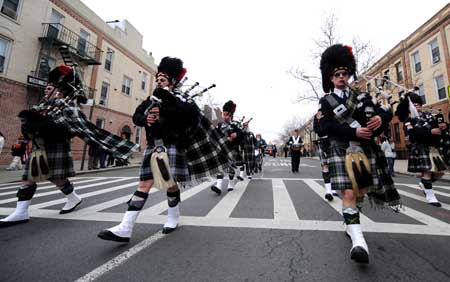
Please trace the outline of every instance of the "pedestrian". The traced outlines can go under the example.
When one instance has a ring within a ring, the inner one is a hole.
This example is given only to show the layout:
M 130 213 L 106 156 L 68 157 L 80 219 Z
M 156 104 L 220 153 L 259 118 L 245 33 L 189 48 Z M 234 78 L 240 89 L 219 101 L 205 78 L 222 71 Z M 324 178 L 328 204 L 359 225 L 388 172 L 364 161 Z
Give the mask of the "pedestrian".
M 0 156 L 1 158 L 1 153 L 2 153 L 5 142 L 5 138 L 2 132 L 0 132 Z
M 26 142 L 25 144 L 23 135 L 20 135 L 15 143 L 15 144 L 12 145 L 11 149 L 11 153 L 13 157 L 13 159 L 10 164 L 6 169 L 7 170 L 15 170 L 17 169 L 22 170 L 23 166 L 22 161 L 23 157 L 26 152 Z
M 360 93 L 349 87 L 349 79 L 356 73 L 356 64 L 351 47 L 337 44 L 326 49 L 321 56 L 320 67 L 322 75 L 322 86 L 325 93 L 331 93 L 320 98 L 320 108 L 322 115 L 319 121 L 319 125 L 324 134 L 328 136 L 331 148 L 328 163 L 332 188 L 342 192 L 342 212 L 346 229 L 346 234 L 352 239 L 352 247 L 350 251 L 350 258 L 360 263 L 369 263 L 369 250 L 363 234 L 360 222 L 359 208 L 366 194 L 373 205 L 378 206 L 390 205 L 398 208 L 400 198 L 387 171 L 387 162 L 379 146 L 375 143 L 374 138 L 382 133 L 392 118 L 392 112 L 384 108 L 368 94 Z
M 395 153 L 393 152 L 392 145 L 396 146 L 394 145 L 396 144 L 392 144 L 388 141 L 387 137 L 383 136 L 382 138 L 381 136 L 381 149 L 384 153 L 388 163 L 388 167 L 389 175 L 392 177 L 394 177 L 394 169 Z
M 300 159 L 302 153 L 303 141 L 301 137 L 299 135 L 299 131 L 298 129 L 294 129 L 293 134 L 293 136 L 291 136 L 285 146 L 289 146 L 290 150 L 291 158 L 291 169 L 293 173 L 298 173 L 299 171 Z
M 101 150 L 100 146 L 96 143 L 92 143 L 89 145 L 88 154 L 88 170 L 97 169 L 99 168 L 99 162 L 100 158 Z

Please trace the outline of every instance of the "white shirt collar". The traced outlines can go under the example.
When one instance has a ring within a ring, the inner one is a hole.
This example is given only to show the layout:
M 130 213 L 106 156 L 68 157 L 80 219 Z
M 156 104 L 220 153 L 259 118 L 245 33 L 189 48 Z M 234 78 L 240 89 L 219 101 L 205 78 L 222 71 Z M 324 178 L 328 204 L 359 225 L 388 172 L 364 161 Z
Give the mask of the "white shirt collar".
M 347 94 L 347 98 L 348 96 L 349 91 L 348 88 L 343 89 L 342 91 L 341 89 L 339 89 L 335 88 L 333 92 L 340 98 L 343 98 L 344 93 L 343 92 L 343 91 L 344 89 L 345 90 Z

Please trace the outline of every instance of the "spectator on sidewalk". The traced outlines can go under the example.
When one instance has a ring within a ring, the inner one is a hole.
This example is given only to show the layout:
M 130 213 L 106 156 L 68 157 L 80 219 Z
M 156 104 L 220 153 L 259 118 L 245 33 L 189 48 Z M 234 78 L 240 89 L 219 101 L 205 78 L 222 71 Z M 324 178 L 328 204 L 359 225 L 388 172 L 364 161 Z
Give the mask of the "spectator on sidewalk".
M 381 148 L 384 153 L 387 160 L 388 166 L 388 171 L 390 176 L 393 177 L 394 177 L 394 164 L 396 155 L 393 149 L 395 149 L 395 145 L 392 141 L 392 143 L 389 143 L 388 139 L 384 136 L 380 138 L 382 143 L 381 146 Z
M 5 139 L 3 134 L 2 133 L 1 131 L 0 134 L 0 156 L 1 158 L 1 154 L 5 143 Z
M 88 159 L 88 170 L 97 169 L 99 168 L 99 162 L 101 149 L 99 145 L 95 143 L 91 143 L 89 147 L 88 154 L 89 158 Z
M 8 170 L 15 170 L 17 169 L 22 170 L 23 167 L 22 162 L 23 157 L 26 151 L 26 144 L 24 140 L 24 138 L 21 134 L 18 139 L 16 143 L 12 145 L 11 152 L 13 159 L 10 164 L 8 168 L 5 169 Z

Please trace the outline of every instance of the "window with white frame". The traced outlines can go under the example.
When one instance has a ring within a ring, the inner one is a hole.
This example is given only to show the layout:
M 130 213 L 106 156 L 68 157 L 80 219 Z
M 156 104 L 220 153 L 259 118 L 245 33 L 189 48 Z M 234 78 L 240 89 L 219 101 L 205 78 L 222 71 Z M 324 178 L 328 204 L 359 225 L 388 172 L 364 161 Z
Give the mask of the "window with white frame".
M 437 39 L 435 39 L 429 43 L 430 53 L 431 51 L 432 64 L 438 63 L 440 60 L 440 54 L 439 47 Z
M 15 20 L 17 20 L 18 15 L 20 6 L 20 0 L 0 0 L 1 7 L 0 10 L 1 13 Z
M 112 49 L 108 48 L 107 49 L 107 50 L 105 58 L 105 63 L 104 67 L 106 70 L 111 72 L 112 68 L 112 64 L 114 52 Z
M 99 104 L 105 106 L 107 105 L 109 92 L 110 84 L 103 82 L 102 84 L 100 96 Z
M 0 38 L 0 73 L 5 73 L 6 71 L 7 58 L 8 58 L 11 41 L 5 38 L 1 37 Z
M 367 92 L 370 93 L 371 89 L 371 84 L 369 81 L 366 85 L 367 88 Z
M 143 90 L 146 90 L 146 84 L 148 77 L 147 73 L 143 72 L 142 73 L 141 89 Z
M 418 50 L 411 55 L 411 56 L 414 69 L 415 73 L 417 73 L 421 71 L 421 63 L 419 54 Z
M 444 79 L 443 75 L 439 75 L 434 78 L 435 83 L 435 87 L 438 99 L 439 100 L 445 99 L 447 97 L 444 83 Z
M 126 76 L 124 76 L 122 86 L 122 93 L 129 96 L 131 95 L 131 93 L 132 79 Z
M 56 67 L 56 62 L 55 58 L 49 57 L 46 55 L 42 55 L 39 61 L 39 67 L 37 75 L 41 78 L 47 79 L 50 71 L 51 70 Z
M 136 142 L 134 143 L 139 145 L 140 144 L 141 134 L 141 127 L 136 127 L 135 141 Z
M 401 62 L 399 62 L 395 64 L 396 73 L 397 77 L 397 81 L 399 82 L 403 81 L 403 70 Z
M 99 128 L 104 129 L 105 120 L 102 118 L 98 117 L 96 120 L 96 126 Z
M 421 98 L 423 102 L 423 104 L 426 104 L 426 98 L 424 90 L 424 84 L 422 83 L 418 85 L 419 91 L 418 89 L 418 94 Z

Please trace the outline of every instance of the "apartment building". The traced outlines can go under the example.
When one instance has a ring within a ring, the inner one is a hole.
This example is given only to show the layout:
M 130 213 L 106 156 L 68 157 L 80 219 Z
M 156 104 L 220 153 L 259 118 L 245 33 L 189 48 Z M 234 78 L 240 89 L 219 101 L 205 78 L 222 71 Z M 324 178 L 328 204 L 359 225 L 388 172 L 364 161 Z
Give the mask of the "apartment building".
M 441 109 L 447 118 L 449 111 L 450 55 L 449 49 L 450 41 L 450 4 L 447 4 L 431 18 L 407 37 L 399 42 L 396 46 L 384 55 L 360 77 L 363 85 L 363 89 L 374 92 L 376 87 L 380 86 L 381 81 L 379 78 L 386 77 L 393 82 L 387 84 L 387 89 L 394 94 L 394 99 L 398 100 L 401 95 L 406 91 L 414 87 L 419 87 L 419 93 L 423 98 L 426 107 L 434 109 Z M 406 142 L 401 123 L 394 117 L 391 126 L 392 136 L 396 144 L 396 148 L 400 155 L 399 157 L 406 157 Z
M 127 20 L 106 22 L 97 15 L 79 0 L 0 0 L 0 130 L 6 137 L 5 149 L 0 158 L 0 165 L 10 160 L 8 149 L 20 133 L 20 122 L 16 116 L 19 111 L 37 103 L 42 96 L 49 70 L 58 65 L 64 64 L 75 66 L 84 81 L 85 90 L 89 95 L 90 103 L 83 106 L 83 111 L 100 127 L 145 146 L 145 139 L 139 127 L 133 126 L 132 115 L 137 105 L 151 93 L 154 87 L 154 77 L 156 73 L 156 66 L 152 54 L 142 49 L 143 37 Z M 84 143 L 75 137 L 72 147 L 75 158 L 80 158 Z

